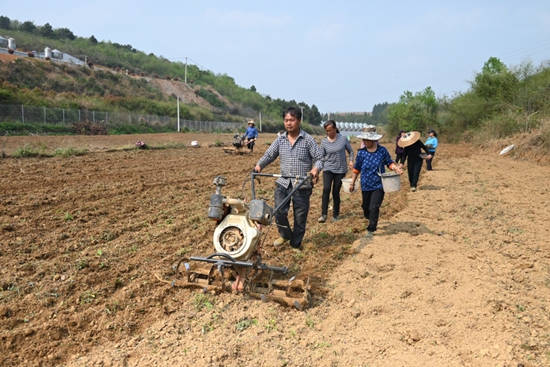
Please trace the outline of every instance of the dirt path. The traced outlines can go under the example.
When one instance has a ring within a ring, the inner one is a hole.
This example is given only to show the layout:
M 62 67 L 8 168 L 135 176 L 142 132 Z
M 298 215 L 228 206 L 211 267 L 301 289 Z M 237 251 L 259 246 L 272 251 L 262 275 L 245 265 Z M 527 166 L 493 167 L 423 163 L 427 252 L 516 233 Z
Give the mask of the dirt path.
M 211 176 L 224 173 L 232 184 L 228 191 L 239 192 L 244 174 L 260 156 L 227 157 L 216 148 L 105 153 L 68 159 L 0 160 L 3 171 L 8 173 L 2 180 L 1 253 L 3 290 L 0 307 L 2 362 L 9 365 L 122 366 L 515 366 L 545 366 L 550 364 L 549 329 L 550 270 L 548 215 L 550 169 L 496 154 L 469 155 L 470 147 L 442 145 L 436 157 L 434 172 L 423 171 L 418 191 L 412 194 L 403 180 L 401 193 L 387 195 L 379 230 L 373 240 L 355 239 L 363 233 L 359 194 L 343 196 L 343 219 L 336 224 L 317 224 L 321 188 L 316 188 L 304 255 L 287 249 L 279 254 L 268 249 L 267 258 L 273 265 L 295 263 L 304 271 L 315 272 L 315 263 L 320 264 L 316 277 L 326 279 L 318 284 L 314 307 L 303 312 L 230 294 L 212 297 L 156 282 L 153 273 L 167 274 L 181 249 L 208 252 L 212 227 L 201 221 L 211 193 Z M 75 220 L 66 220 L 68 212 Z

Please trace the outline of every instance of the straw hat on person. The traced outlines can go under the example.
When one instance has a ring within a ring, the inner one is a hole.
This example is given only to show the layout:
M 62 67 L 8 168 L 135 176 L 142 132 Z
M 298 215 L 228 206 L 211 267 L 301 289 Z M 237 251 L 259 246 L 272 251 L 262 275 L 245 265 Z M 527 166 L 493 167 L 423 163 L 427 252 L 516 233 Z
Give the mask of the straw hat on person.
M 255 125 L 255 124 L 253 120 L 249 120 L 251 121 L 248 121 L 248 125 L 256 126 Z
M 411 145 L 418 141 L 420 137 L 420 132 L 414 131 L 410 132 L 408 132 L 400 138 L 397 142 L 398 145 L 403 148 Z
M 384 136 L 375 132 L 377 131 L 370 131 L 368 132 L 362 132 L 361 135 L 357 135 L 357 138 L 365 140 L 377 141 L 383 137 Z

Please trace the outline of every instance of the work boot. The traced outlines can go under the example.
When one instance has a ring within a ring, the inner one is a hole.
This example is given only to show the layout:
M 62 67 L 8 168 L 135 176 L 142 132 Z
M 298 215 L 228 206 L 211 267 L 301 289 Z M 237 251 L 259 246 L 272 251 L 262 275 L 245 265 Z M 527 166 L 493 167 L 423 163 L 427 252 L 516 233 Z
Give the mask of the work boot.
M 339 220 L 340 219 L 339 216 L 335 216 L 332 218 L 332 222 L 335 222 Z
M 321 215 L 318 220 L 319 223 L 325 223 L 327 219 L 327 215 Z
M 284 245 L 290 241 L 287 239 L 282 238 L 284 237 L 280 237 L 274 241 L 273 246 L 276 247 L 280 247 Z
M 416 187 L 411 187 L 411 191 L 414 192 L 416 192 L 417 188 L 416 190 Z

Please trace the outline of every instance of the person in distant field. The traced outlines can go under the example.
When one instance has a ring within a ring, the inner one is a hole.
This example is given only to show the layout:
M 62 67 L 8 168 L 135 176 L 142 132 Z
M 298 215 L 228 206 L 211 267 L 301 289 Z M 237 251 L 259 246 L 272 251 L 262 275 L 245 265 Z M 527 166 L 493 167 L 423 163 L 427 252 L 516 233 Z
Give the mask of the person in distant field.
M 420 133 L 416 131 L 405 133 L 398 141 L 399 146 L 404 148 L 405 159 L 408 161 L 407 169 L 408 171 L 408 175 L 411 191 L 416 192 L 424 157 L 421 156 L 421 150 L 427 153 L 427 160 L 433 156 L 429 155 L 428 148 L 420 140 Z
M 254 121 L 253 122 L 252 120 L 248 122 L 248 126 L 244 136 L 245 142 L 245 144 L 250 151 L 251 152 L 253 152 L 253 149 L 256 141 L 258 137 L 258 130 L 256 129 Z
M 396 158 L 395 160 L 397 164 L 403 164 L 405 163 L 404 154 L 404 148 L 400 147 L 398 144 L 399 139 L 407 132 L 404 130 L 400 130 L 398 135 L 396 138 L 396 149 L 395 147 Z
M 259 172 L 279 157 L 280 163 L 280 174 L 283 175 L 304 177 L 311 173 L 312 180 L 305 183 L 294 193 L 290 201 L 277 212 L 275 217 L 280 237 L 272 243 L 276 247 L 280 247 L 287 243 L 294 249 L 302 250 L 302 241 L 305 235 L 307 219 L 309 210 L 313 184 L 317 182 L 319 173 L 323 168 L 322 153 L 314 138 L 301 129 L 302 116 L 300 108 L 290 107 L 283 112 L 284 125 L 287 132 L 276 138 L 254 168 Z M 274 207 L 277 207 L 290 193 L 293 189 L 293 180 L 280 177 L 276 182 Z M 291 201 L 293 205 L 294 219 L 294 225 L 292 230 L 288 220 L 288 214 Z
M 363 140 L 365 147 L 358 151 L 355 163 L 353 169 L 353 173 L 350 188 L 351 192 L 355 190 L 355 183 L 360 173 L 361 177 L 360 181 L 362 193 L 362 207 L 364 216 L 369 222 L 367 228 L 367 232 L 366 237 L 372 237 L 377 229 L 377 225 L 379 216 L 379 210 L 381 206 L 385 195 L 380 177 L 378 171 L 384 172 L 383 164 L 389 168 L 399 174 L 403 173 L 401 166 L 396 164 L 392 159 L 387 149 L 379 144 L 378 140 L 384 136 L 379 134 L 374 131 L 364 132 L 357 137 Z
M 433 170 L 432 165 L 433 158 L 435 154 L 438 144 L 437 134 L 435 130 L 431 129 L 427 131 L 429 136 L 425 143 L 425 145 L 428 149 L 428 153 L 432 156 L 432 158 L 426 159 L 427 166 L 427 170 L 429 171 Z
M 321 142 L 321 150 L 324 161 L 323 176 L 322 212 L 318 222 L 324 223 L 327 219 L 328 206 L 330 194 L 332 189 L 333 205 L 333 222 L 339 220 L 340 204 L 340 191 L 342 184 L 342 180 L 345 176 L 349 168 L 353 168 L 354 152 L 349 141 L 345 136 L 341 135 L 334 120 L 329 120 L 323 125 L 327 135 Z M 349 155 L 349 162 L 346 156 L 346 150 Z

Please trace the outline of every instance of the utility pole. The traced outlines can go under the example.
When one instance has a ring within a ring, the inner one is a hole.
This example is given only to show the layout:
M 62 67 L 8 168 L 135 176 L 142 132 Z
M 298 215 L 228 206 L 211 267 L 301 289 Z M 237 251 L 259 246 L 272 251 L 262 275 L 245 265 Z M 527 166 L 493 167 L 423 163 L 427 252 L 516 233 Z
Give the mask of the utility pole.
M 177 98 L 177 131 L 180 132 L 180 116 L 179 99 L 179 95 Z
M 262 123 L 261 116 L 261 112 L 259 112 L 259 121 L 260 133 L 262 130 Z
M 185 84 L 187 84 L 187 58 L 186 56 L 185 69 Z
M 302 123 L 304 121 L 303 108 L 304 107 L 300 106 L 302 118 L 301 116 Z

